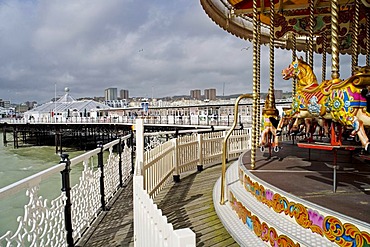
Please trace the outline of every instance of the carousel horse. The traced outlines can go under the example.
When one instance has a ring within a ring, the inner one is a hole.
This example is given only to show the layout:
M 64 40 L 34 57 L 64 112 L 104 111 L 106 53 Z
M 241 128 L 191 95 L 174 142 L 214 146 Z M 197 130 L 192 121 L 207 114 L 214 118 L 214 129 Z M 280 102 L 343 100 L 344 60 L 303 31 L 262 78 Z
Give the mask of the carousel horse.
M 279 152 L 279 146 L 278 137 L 276 134 L 276 127 L 278 123 L 274 121 L 278 121 L 273 117 L 264 116 L 263 119 L 263 130 L 261 133 L 260 140 L 260 144 L 259 144 L 261 152 L 265 152 L 265 147 L 269 145 L 272 147 L 275 152 Z
M 329 129 L 328 122 L 326 119 L 320 118 L 294 118 L 286 116 L 285 116 L 280 119 L 280 120 L 276 128 L 276 135 L 279 136 L 282 134 L 282 129 L 287 126 L 287 130 L 286 134 L 292 136 L 304 136 L 308 138 L 309 138 L 315 133 L 316 133 L 317 128 L 319 127 L 319 136 L 324 137 L 330 136 L 329 135 Z
M 278 137 L 276 134 L 276 129 L 278 125 L 279 121 L 275 119 L 279 116 L 278 111 L 275 106 L 274 97 L 272 101 L 271 102 L 268 96 L 267 96 L 262 112 L 262 130 L 260 138 L 260 143 L 259 145 L 261 152 L 265 152 L 265 147 L 273 148 L 274 151 L 277 152 L 280 150 L 279 147 Z
M 291 78 L 297 78 L 297 92 L 293 100 L 291 109 L 284 114 L 288 117 L 295 118 L 321 118 L 327 120 L 331 120 L 338 123 L 342 126 L 354 129 L 350 135 L 357 135 L 362 145 L 366 152 L 370 153 L 369 140 L 366 134 L 364 126 L 370 126 L 370 114 L 367 110 L 367 98 L 363 96 L 364 94 L 363 90 L 370 90 L 370 70 L 366 67 L 358 68 L 352 76 L 345 80 L 336 79 L 324 81 L 319 85 L 311 67 L 301 59 L 297 59 L 287 68 L 282 70 L 282 75 L 283 79 L 287 80 Z

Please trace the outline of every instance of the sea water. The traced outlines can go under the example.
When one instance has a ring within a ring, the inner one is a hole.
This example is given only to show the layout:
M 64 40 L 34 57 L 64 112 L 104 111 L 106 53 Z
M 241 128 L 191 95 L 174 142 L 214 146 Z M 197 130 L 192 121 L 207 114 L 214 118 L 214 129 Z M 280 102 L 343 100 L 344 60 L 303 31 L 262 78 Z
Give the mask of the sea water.
M 13 143 L 9 142 L 5 146 L 3 142 L 3 134 L 0 130 L 0 189 L 29 176 L 56 165 L 60 163 L 60 156 L 55 153 L 55 146 L 24 146 L 17 149 L 14 148 Z M 0 236 L 4 235 L 9 229 L 14 233 L 17 228 L 19 223 L 17 221 L 18 216 L 24 216 L 24 206 L 28 203 L 29 199 L 26 195 L 26 189 L 14 195 L 1 199 L 0 200 Z M 62 185 L 61 174 L 57 173 L 52 176 L 41 183 L 39 193 L 44 199 L 48 198 L 48 205 L 50 205 L 50 200 L 56 198 L 61 192 Z M 82 165 L 72 168 L 71 175 L 74 177 L 78 177 L 81 173 L 82 169 Z M 83 153 L 83 151 L 66 150 L 71 159 Z M 11 140 L 10 136 L 6 139 Z

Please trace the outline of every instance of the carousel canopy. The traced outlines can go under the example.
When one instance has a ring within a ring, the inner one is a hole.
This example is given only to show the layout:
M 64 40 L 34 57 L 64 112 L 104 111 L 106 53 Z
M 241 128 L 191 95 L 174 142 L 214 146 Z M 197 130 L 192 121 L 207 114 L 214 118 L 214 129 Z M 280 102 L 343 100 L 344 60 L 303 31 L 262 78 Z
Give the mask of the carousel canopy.
M 288 49 L 292 49 L 292 35 L 296 35 L 296 50 L 303 51 L 307 50 L 307 41 L 310 36 L 309 28 L 310 18 L 310 0 L 274 0 L 274 23 L 275 45 L 277 47 Z M 225 30 L 243 39 L 252 40 L 253 36 L 253 26 L 252 22 L 253 14 L 253 0 L 200 0 L 202 6 L 211 19 Z M 315 41 L 314 51 L 319 53 L 326 52 L 330 53 L 330 47 L 324 45 L 326 39 L 330 45 L 331 35 L 331 0 L 313 0 L 314 18 L 313 38 Z M 338 0 L 339 8 L 339 52 L 344 53 L 351 54 L 351 48 L 355 15 L 355 0 Z M 367 39 L 369 39 L 366 28 L 369 24 L 370 0 L 358 0 L 359 5 L 358 24 L 358 45 L 360 54 L 366 54 L 366 45 Z M 257 0 L 257 6 L 258 18 L 261 22 L 261 44 L 268 44 L 270 39 L 270 0 Z

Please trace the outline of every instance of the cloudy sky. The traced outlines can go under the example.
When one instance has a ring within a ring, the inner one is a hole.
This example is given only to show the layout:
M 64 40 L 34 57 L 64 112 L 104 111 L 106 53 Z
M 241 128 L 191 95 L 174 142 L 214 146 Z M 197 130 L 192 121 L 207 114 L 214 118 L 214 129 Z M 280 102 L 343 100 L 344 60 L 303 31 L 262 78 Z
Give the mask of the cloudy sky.
M 83 97 L 103 96 L 105 88 L 114 87 L 129 90 L 130 97 L 159 97 L 188 94 L 193 89 L 217 88 L 217 95 L 241 94 L 252 92 L 252 49 L 247 50 L 241 48 L 251 46 L 251 42 L 237 38 L 218 27 L 205 13 L 198 1 L 180 0 L 173 1 L 163 0 L 23 0 L 0 0 L 0 98 L 17 103 L 28 101 L 48 102 L 56 94 L 63 95 L 65 87 L 69 87 L 71 95 L 76 98 Z M 291 58 L 291 52 L 275 50 L 275 88 L 287 91 L 291 91 L 291 82 L 282 80 L 280 76 L 281 69 L 287 66 Z M 262 47 L 262 91 L 267 92 L 269 78 L 268 47 Z M 321 64 L 315 62 L 318 78 L 321 78 Z M 341 57 L 341 63 L 350 61 L 349 57 Z

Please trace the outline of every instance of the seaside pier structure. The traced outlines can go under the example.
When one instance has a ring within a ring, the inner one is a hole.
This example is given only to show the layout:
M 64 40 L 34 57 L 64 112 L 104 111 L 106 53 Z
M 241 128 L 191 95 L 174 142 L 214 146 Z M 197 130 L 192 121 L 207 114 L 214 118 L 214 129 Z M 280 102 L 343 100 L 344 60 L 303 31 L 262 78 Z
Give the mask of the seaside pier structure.
M 37 146 L 55 146 L 56 150 L 56 153 L 61 153 L 63 146 L 68 147 L 72 147 L 81 150 L 90 150 L 96 147 L 98 143 L 107 143 L 131 132 L 132 130 L 132 124 L 120 124 L 84 123 L 70 123 L 66 124 L 58 123 L 0 123 L 2 127 L 3 142 L 5 146 L 11 143 L 16 148 L 32 145 Z
M 69 94 L 67 89 L 65 96 L 57 101 L 47 103 L 25 113 L 24 118 L 20 119 L 0 119 L 0 125 L 3 136 L 3 141 L 5 145 L 11 144 L 16 148 L 28 145 L 54 145 L 58 154 L 63 146 L 74 147 L 84 151 L 96 147 L 97 143 L 107 143 L 123 135 L 131 133 L 136 119 L 143 119 L 148 132 L 170 132 L 175 136 L 184 130 L 195 129 L 207 131 L 211 129 L 225 129 L 233 124 L 234 116 L 234 100 L 190 105 L 188 104 L 173 106 L 151 106 L 145 111 L 140 107 L 111 108 L 93 101 L 76 101 Z M 241 101 L 238 114 L 238 128 L 250 127 L 252 121 L 252 103 L 248 101 Z M 291 104 L 291 100 L 281 100 L 276 102 L 276 106 L 282 114 L 284 108 Z M 264 107 L 262 101 L 260 107 Z

